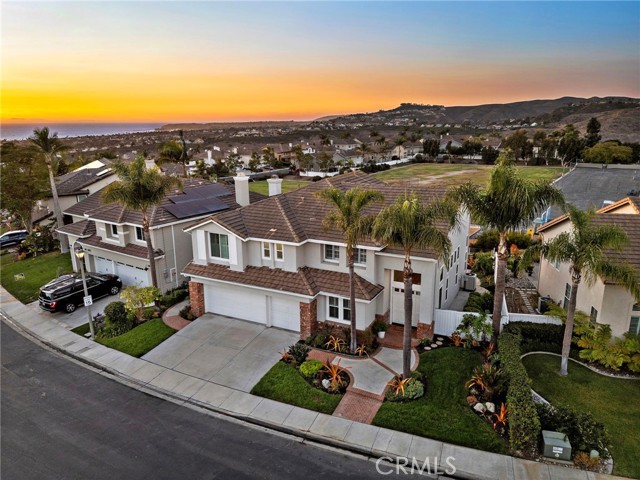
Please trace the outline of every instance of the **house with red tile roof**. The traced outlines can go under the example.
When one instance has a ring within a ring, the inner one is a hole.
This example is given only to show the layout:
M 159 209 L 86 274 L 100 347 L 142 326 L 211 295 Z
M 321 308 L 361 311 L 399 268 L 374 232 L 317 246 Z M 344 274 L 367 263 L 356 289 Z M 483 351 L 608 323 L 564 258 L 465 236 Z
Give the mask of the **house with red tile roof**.
M 592 286 L 582 281 L 577 296 L 577 309 L 590 315 L 592 321 L 611 325 L 613 337 L 621 337 L 627 332 L 640 334 L 640 304 L 625 288 L 606 279 L 598 277 Z M 614 225 L 625 231 L 629 239 L 629 244 L 620 251 L 607 252 L 609 259 L 633 266 L 640 273 L 640 197 L 628 197 L 598 210 L 593 220 L 596 225 Z M 566 308 L 571 291 L 571 274 L 567 263 L 552 263 L 543 258 L 540 263 L 539 288 L 540 295 L 550 297 L 558 304 Z M 561 233 L 571 231 L 571 223 L 567 215 L 563 215 L 543 225 L 538 230 L 544 240 L 551 240 Z
M 276 187 L 269 198 L 237 209 L 212 215 L 184 229 L 192 238 L 193 260 L 181 271 L 190 281 L 191 310 L 199 316 L 207 312 L 242 319 L 298 332 L 303 339 L 309 336 L 322 321 L 349 326 L 352 308 L 357 310 L 357 328 L 364 331 L 375 319 L 404 324 L 403 251 L 394 247 L 378 244 L 369 238 L 359 244 L 356 253 L 356 303 L 350 306 L 346 247 L 341 231 L 323 228 L 323 220 L 332 207 L 314 194 L 331 186 L 343 190 L 355 187 L 378 190 L 385 196 L 384 202 L 368 206 L 366 212 L 374 215 L 408 191 L 403 184 L 387 184 L 373 176 L 357 171 L 316 182 L 304 188 L 282 195 Z M 460 228 L 448 233 L 453 245 L 448 266 L 431 251 L 413 251 L 412 262 L 414 273 L 414 326 L 421 337 L 433 331 L 435 308 L 447 308 L 459 290 L 466 264 L 469 217 L 464 215 Z M 425 201 L 441 198 L 445 190 L 417 186 L 416 193 Z M 283 180 L 273 178 L 268 181 L 275 185 Z M 236 177 L 236 189 L 244 186 Z

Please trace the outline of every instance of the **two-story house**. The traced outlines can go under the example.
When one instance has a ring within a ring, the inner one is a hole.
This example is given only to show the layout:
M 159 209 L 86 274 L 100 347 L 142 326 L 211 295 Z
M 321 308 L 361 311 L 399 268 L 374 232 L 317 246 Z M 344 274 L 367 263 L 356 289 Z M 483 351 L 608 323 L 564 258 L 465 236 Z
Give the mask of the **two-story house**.
M 199 316 L 207 312 L 233 317 L 300 332 L 301 338 L 307 338 L 323 321 L 349 325 L 352 308 L 357 310 L 357 329 L 364 330 L 376 319 L 403 324 L 403 251 L 367 240 L 358 245 L 355 261 L 356 285 L 356 305 L 350 305 L 346 247 L 341 231 L 324 229 L 323 220 L 332 207 L 315 195 L 318 191 L 332 186 L 344 190 L 356 187 L 379 190 L 385 196 L 385 202 L 367 207 L 366 213 L 375 214 L 407 191 L 404 185 L 389 185 L 372 176 L 357 171 L 352 173 L 329 178 L 292 192 L 274 195 L 267 199 L 239 209 L 214 215 L 185 229 L 192 237 L 193 259 L 182 272 L 190 279 L 190 294 L 192 310 Z M 452 251 L 449 268 L 430 251 L 414 251 L 412 258 L 413 274 L 414 324 L 420 337 L 432 331 L 435 309 L 447 307 L 457 293 L 466 261 L 468 218 L 465 214 L 460 229 L 450 232 Z M 416 193 L 426 200 L 442 196 L 443 190 L 417 187 Z M 281 179 L 269 179 L 270 184 L 277 184 Z
M 631 294 L 621 286 L 602 278 L 598 277 L 592 286 L 583 280 L 580 285 L 577 296 L 577 309 L 589 314 L 592 321 L 610 325 L 613 336 L 620 337 L 626 332 L 640 334 L 640 306 Z M 593 220 L 595 225 L 614 225 L 625 231 L 629 239 L 629 243 L 621 252 L 607 252 L 607 256 L 615 261 L 633 266 L 640 272 L 640 197 L 628 197 L 599 210 Z M 567 307 L 571 291 L 571 278 L 569 263 L 551 262 L 543 258 L 540 263 L 539 284 L 539 292 L 541 296 L 547 296 L 563 307 Z M 545 240 L 551 240 L 561 233 L 571 231 L 572 225 L 567 215 L 563 215 L 543 225 L 538 230 Z
M 145 234 L 142 225 L 142 216 L 140 212 L 126 209 L 119 204 L 104 204 L 99 191 L 67 209 L 64 213 L 71 216 L 74 222 L 57 230 L 68 236 L 71 246 L 77 241 L 86 252 L 85 259 L 88 271 L 118 274 L 125 285 L 151 286 L 151 276 Z M 244 197 L 236 197 L 234 187 L 199 179 L 183 179 L 183 188 L 170 194 L 156 207 L 149 210 L 150 232 L 154 248 L 158 286 L 162 292 L 179 285 L 184 279 L 178 274 L 192 259 L 191 236 L 183 231 L 184 227 L 215 212 L 227 211 L 263 199 L 263 195 L 249 192 L 247 187 Z M 76 257 L 72 255 L 75 268 Z M 246 183 L 249 177 L 242 177 Z

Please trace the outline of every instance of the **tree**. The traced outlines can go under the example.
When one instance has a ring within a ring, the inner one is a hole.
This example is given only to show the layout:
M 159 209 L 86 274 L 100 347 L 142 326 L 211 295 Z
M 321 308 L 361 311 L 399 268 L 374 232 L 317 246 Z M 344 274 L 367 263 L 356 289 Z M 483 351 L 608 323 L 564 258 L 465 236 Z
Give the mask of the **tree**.
M 278 168 L 278 161 L 273 148 L 274 147 L 268 146 L 262 149 L 262 154 L 263 162 L 273 168 Z
M 463 147 L 465 154 L 469 156 L 470 158 L 477 154 L 481 152 L 483 148 L 482 141 L 477 138 L 469 138 L 464 140 Z
M 423 146 L 423 153 L 434 159 L 438 156 L 440 148 L 440 143 L 438 139 L 434 138 L 431 138 L 424 141 Z
M 551 240 L 531 246 L 524 253 L 523 264 L 536 255 L 542 255 L 551 262 L 569 263 L 571 278 L 571 287 L 563 340 L 560 374 L 566 376 L 569 352 L 572 338 L 576 311 L 578 289 L 583 279 L 587 285 L 593 285 L 597 277 L 619 284 L 627 290 L 640 302 L 640 285 L 637 280 L 638 272 L 627 263 L 617 263 L 610 256 L 611 251 L 619 251 L 630 242 L 626 233 L 617 226 L 595 223 L 596 213 L 594 209 L 583 211 L 569 204 L 568 209 L 568 217 L 571 222 L 572 231 L 561 233 Z
M 527 131 L 524 129 L 520 129 L 511 135 L 505 138 L 504 143 L 505 148 L 510 148 L 514 153 L 517 159 L 525 159 L 532 151 L 532 146 L 527 137 Z
M 0 198 L 1 207 L 7 210 L 18 222 L 21 228 L 32 231 L 31 215 L 37 200 L 49 196 L 49 185 L 46 166 L 41 160 L 38 152 L 33 145 L 11 142 L 1 142 L 0 147 Z
M 481 151 L 482 163 L 489 165 L 494 165 L 499 155 L 499 151 L 490 146 L 484 146 Z
M 614 163 L 627 164 L 632 163 L 633 157 L 633 151 L 631 147 L 619 145 L 617 142 L 612 141 L 608 141 L 603 143 L 599 143 L 589 148 L 584 148 L 583 153 L 584 161 L 592 163 L 600 163 L 609 164 Z
M 140 212 L 143 218 L 143 230 L 146 241 L 153 286 L 158 287 L 155 261 L 148 214 L 148 209 L 159 205 L 169 192 L 176 188 L 182 188 L 182 182 L 176 177 L 163 175 L 157 167 L 150 169 L 145 168 L 145 159 L 139 154 L 136 159 L 129 164 L 118 162 L 111 166 L 120 179 L 108 185 L 102 192 L 102 198 L 107 203 L 118 203 L 128 209 Z
M 584 146 L 584 141 L 580 138 L 580 134 L 571 123 L 565 127 L 559 140 L 557 152 L 561 159 L 561 163 L 563 167 L 570 163 L 577 161 Z
M 258 172 L 259 170 L 260 162 L 261 164 L 260 156 L 257 152 L 253 152 L 250 159 L 248 163 L 248 166 L 251 172 Z
M 497 272 L 494 298 L 493 321 L 493 339 L 495 342 L 500 331 L 502 302 L 505 290 L 505 274 L 509 251 L 507 247 L 507 235 L 509 231 L 520 229 L 529 225 L 544 208 L 551 203 L 563 204 L 564 200 L 561 192 L 544 181 L 532 181 L 525 178 L 515 168 L 511 153 L 507 150 L 501 153 L 496 166 L 492 171 L 488 187 L 484 189 L 471 182 L 452 188 L 449 193 L 450 197 L 466 207 L 476 222 L 485 227 L 498 230 L 500 240 L 497 250 Z
M 170 162 L 171 163 L 181 164 L 183 168 L 183 177 L 187 177 L 186 168 L 186 163 L 183 159 L 185 154 L 184 155 L 183 145 L 179 141 L 173 140 L 169 140 L 161 145 L 158 150 L 160 163 Z
M 334 166 L 334 162 L 332 157 L 328 153 L 323 151 L 318 156 L 318 165 L 321 171 L 327 173 L 330 168 Z
M 35 129 L 32 137 L 29 138 L 30 142 L 35 146 L 43 157 L 48 170 L 49 178 L 54 206 L 54 212 L 58 228 L 62 227 L 64 223 L 53 172 L 53 163 L 55 158 L 69 148 L 58 139 L 57 131 L 51 135 L 47 126 L 41 129 Z M 62 234 L 58 234 L 60 243 L 61 252 L 66 253 L 70 250 L 66 240 L 66 236 Z
M 396 202 L 379 213 L 373 227 L 373 236 L 378 242 L 402 248 L 404 253 L 403 281 L 404 285 L 404 322 L 403 345 L 403 378 L 409 378 L 411 365 L 411 336 L 413 301 L 412 295 L 413 275 L 411 256 L 414 249 L 433 249 L 440 258 L 448 258 L 451 247 L 448 232 L 458 226 L 458 207 L 450 201 L 438 201 L 427 204 L 423 204 L 415 194 L 405 195 L 397 198 Z M 444 222 L 447 227 L 446 231 L 438 227 Z
M 350 313 L 350 324 L 351 328 L 350 343 L 350 352 L 355 353 L 357 346 L 355 289 L 355 276 L 354 267 L 355 253 L 359 242 L 369 236 L 374 220 L 374 216 L 363 214 L 363 210 L 371 203 L 383 201 L 384 197 L 380 192 L 373 190 L 366 190 L 355 187 L 344 192 L 334 187 L 317 192 L 317 196 L 332 206 L 331 210 L 325 217 L 323 223 L 326 229 L 336 228 L 342 232 L 346 245 L 347 263 L 349 271 Z
M 601 125 L 597 118 L 592 117 L 589 121 L 586 129 L 587 133 L 585 137 L 585 141 L 586 147 L 592 147 L 596 145 L 602 138 L 600 134 Z
M 359 144 L 356 148 L 357 152 L 362 155 L 362 164 L 366 163 L 366 153 L 370 150 L 368 145 L 364 142 Z

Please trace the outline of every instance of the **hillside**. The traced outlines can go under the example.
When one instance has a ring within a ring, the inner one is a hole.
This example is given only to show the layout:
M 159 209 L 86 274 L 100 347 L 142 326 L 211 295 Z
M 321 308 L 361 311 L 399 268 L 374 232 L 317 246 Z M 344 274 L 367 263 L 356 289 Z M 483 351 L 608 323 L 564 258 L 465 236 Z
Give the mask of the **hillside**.
M 566 116 L 559 122 L 554 125 L 557 128 L 571 123 L 584 134 L 590 118 L 596 117 L 601 124 L 601 135 L 603 140 L 617 139 L 623 142 L 640 142 L 640 106 L 633 108 L 627 108 L 598 113 L 577 113 Z

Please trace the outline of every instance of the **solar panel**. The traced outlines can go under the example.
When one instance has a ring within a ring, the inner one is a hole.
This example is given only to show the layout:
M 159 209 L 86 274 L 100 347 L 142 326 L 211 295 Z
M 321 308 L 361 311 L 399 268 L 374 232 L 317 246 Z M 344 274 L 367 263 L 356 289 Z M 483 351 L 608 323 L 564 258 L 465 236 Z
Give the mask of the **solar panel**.
M 198 199 L 205 199 L 214 198 L 222 196 L 226 196 L 231 194 L 228 188 L 221 184 L 209 184 L 187 189 L 184 194 L 176 195 L 167 198 L 173 203 L 176 204 L 188 202 Z
M 202 214 L 212 213 L 227 209 L 228 205 L 218 198 L 214 197 L 202 198 L 191 199 L 191 201 L 185 201 L 178 203 L 165 205 L 165 209 L 167 210 L 176 217 L 180 219 Z

